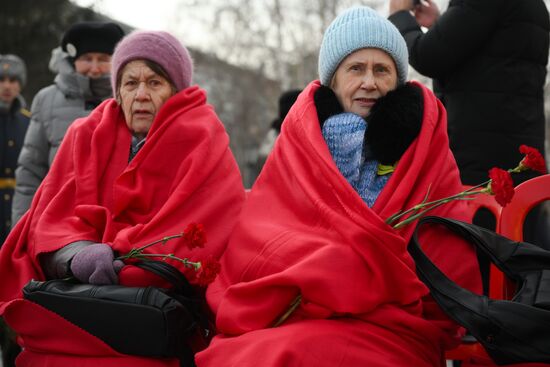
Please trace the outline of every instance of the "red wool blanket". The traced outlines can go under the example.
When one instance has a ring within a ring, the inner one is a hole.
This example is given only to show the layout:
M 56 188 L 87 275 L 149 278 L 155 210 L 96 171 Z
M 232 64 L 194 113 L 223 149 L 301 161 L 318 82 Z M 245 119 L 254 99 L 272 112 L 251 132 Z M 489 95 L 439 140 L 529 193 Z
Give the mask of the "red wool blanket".
M 146 143 L 129 164 L 131 135 L 118 104 L 112 99 L 101 104 L 89 117 L 75 121 L 68 130 L 51 170 L 38 191 L 30 209 L 9 235 L 0 252 L 0 268 L 2 283 L 0 290 L 0 312 L 19 335 L 25 349 L 20 358 L 24 366 L 45 365 L 66 366 L 177 366 L 176 360 L 154 360 L 124 356 L 114 351 L 100 341 L 57 316 L 22 299 L 21 289 L 31 279 L 45 279 L 38 260 L 41 254 L 54 251 L 74 241 L 87 240 L 110 244 L 119 255 L 169 235 L 179 234 L 191 223 L 202 223 L 208 240 L 204 248 L 189 249 L 180 238 L 147 248 L 147 253 L 172 253 L 179 257 L 199 261 L 209 256 L 220 258 L 244 200 L 244 191 L 239 171 L 229 147 L 229 140 L 224 128 L 210 105 L 206 104 L 206 93 L 196 86 L 182 91 L 169 99 L 161 108 L 147 136 Z M 158 279 L 141 269 L 127 265 L 119 275 L 121 285 L 148 285 L 156 283 Z M 173 262 L 190 279 L 194 278 L 193 271 Z
M 432 367 L 443 363 L 443 350 L 457 342 L 458 326 L 445 317 L 428 295 L 428 290 L 416 276 L 413 262 L 406 249 L 415 225 L 396 231 L 383 222 L 388 216 L 421 202 L 429 190 L 432 200 L 462 191 L 458 171 L 448 144 L 445 110 L 432 93 L 421 85 L 424 97 L 424 115 L 421 133 L 404 155 L 373 207 L 369 208 L 339 172 L 322 137 L 313 98 L 319 82 L 313 82 L 299 97 L 283 124 L 282 132 L 260 176 L 252 189 L 222 260 L 222 272 L 207 291 L 207 298 L 217 317 L 218 336 L 196 358 L 199 367 L 230 366 L 371 366 L 399 366 Z M 459 239 L 440 229 L 423 232 L 421 239 L 425 251 L 452 279 L 473 290 L 480 291 L 480 280 L 474 250 Z M 466 220 L 465 203 L 454 202 L 434 210 L 431 214 Z M 271 327 L 289 307 L 298 294 L 302 294 L 302 303 L 281 326 Z

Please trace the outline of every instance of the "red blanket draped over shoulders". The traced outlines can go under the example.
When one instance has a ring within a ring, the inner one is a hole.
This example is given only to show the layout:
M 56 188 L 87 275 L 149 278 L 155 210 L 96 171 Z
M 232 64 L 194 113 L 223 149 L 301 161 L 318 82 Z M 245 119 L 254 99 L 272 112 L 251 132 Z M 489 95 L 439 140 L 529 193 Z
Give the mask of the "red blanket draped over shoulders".
M 421 132 L 399 162 L 395 171 L 372 208 L 368 207 L 338 170 L 322 136 L 313 99 L 318 82 L 313 82 L 302 93 L 284 121 L 281 134 L 260 176 L 252 189 L 222 260 L 222 272 L 208 290 L 207 298 L 217 317 L 218 335 L 207 349 L 196 356 L 198 366 L 405 366 L 425 367 L 441 364 L 444 347 L 456 342 L 457 326 L 445 317 L 427 295 L 429 291 L 416 276 L 413 262 L 406 249 L 414 224 L 397 231 L 385 224 L 385 219 L 400 210 L 407 209 L 421 202 L 429 190 L 431 198 L 440 198 L 461 191 L 458 171 L 448 144 L 445 110 L 432 93 L 419 84 L 424 96 L 424 116 Z M 423 233 L 424 249 L 449 276 L 463 285 L 479 292 L 480 284 L 474 250 L 457 238 L 435 230 Z M 464 203 L 454 202 L 434 210 L 432 214 L 466 220 Z M 281 326 L 271 327 L 285 312 L 299 293 L 302 297 L 302 303 Z
M 20 310 L 33 308 L 20 299 L 22 287 L 31 279 L 45 279 L 38 260 L 41 254 L 54 251 L 74 241 L 87 240 L 109 244 L 120 254 L 170 235 L 179 234 L 191 223 L 202 223 L 208 240 L 204 248 L 189 249 L 180 237 L 151 247 L 145 251 L 151 253 L 172 253 L 179 257 L 199 261 L 209 256 L 219 258 L 224 250 L 244 201 L 244 191 L 239 171 L 229 147 L 229 137 L 211 106 L 206 104 L 206 92 L 195 86 L 186 89 L 171 97 L 160 109 L 142 147 L 129 164 L 128 162 L 132 137 L 119 106 L 113 99 L 104 102 L 87 117 L 74 122 L 68 131 L 49 173 L 37 192 L 29 211 L 14 228 L 0 251 L 0 271 L 2 282 L 0 289 L 0 310 L 13 328 L 24 330 L 27 334 L 22 336 L 27 351 L 43 349 L 33 329 L 29 329 Z M 121 284 L 134 285 L 146 285 L 156 280 L 143 270 L 128 265 L 119 274 Z M 82 349 L 75 344 L 93 345 L 80 330 L 81 341 L 72 337 L 74 350 Z M 192 270 L 184 268 L 181 263 L 172 262 L 184 272 L 192 276 Z M 71 345 L 64 345 L 61 350 L 71 354 Z M 88 353 L 106 355 L 90 347 Z

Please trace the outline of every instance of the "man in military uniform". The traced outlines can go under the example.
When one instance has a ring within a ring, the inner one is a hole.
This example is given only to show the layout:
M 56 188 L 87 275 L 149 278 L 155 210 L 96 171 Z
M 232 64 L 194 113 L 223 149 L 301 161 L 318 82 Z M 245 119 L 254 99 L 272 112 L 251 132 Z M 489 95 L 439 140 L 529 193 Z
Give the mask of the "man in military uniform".
M 18 156 L 22 147 L 26 131 L 29 125 L 30 112 L 24 108 L 24 101 L 20 93 L 26 81 L 26 67 L 23 61 L 16 55 L 0 55 L 0 246 L 7 236 L 11 226 L 11 207 L 15 184 L 14 172 L 16 168 Z M 2 351 L 2 361 L 4 367 L 14 366 L 14 360 L 20 349 L 15 342 L 10 330 L 0 320 L 0 340 Z
M 17 161 L 29 123 L 30 117 L 30 112 L 24 108 L 24 103 L 23 98 L 19 95 L 26 81 L 26 68 L 24 62 L 18 57 L 14 55 L 0 55 L 0 196 L 1 201 L 0 208 L 0 244 L 3 243 L 11 227 L 11 206 L 13 193 L 15 185 L 14 172 L 17 166 Z

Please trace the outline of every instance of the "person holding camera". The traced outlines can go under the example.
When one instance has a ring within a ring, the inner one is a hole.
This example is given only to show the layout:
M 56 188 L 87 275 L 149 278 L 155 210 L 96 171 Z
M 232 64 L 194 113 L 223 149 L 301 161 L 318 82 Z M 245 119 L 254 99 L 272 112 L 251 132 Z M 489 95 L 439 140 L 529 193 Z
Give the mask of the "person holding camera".
M 522 158 L 516 147 L 524 144 L 534 147 L 541 152 L 545 151 L 544 87 L 549 50 L 550 21 L 548 12 L 543 0 L 518 1 L 514 0 L 450 0 L 448 9 L 441 16 L 434 0 L 423 0 L 415 4 L 414 0 L 391 0 L 389 20 L 397 26 L 406 41 L 410 56 L 410 63 L 418 72 L 434 79 L 434 90 L 446 107 L 448 114 L 450 144 L 458 164 L 463 184 L 474 185 L 485 180 L 487 171 L 493 167 L 513 167 Z M 518 183 L 533 177 L 534 172 L 526 172 L 517 176 Z
M 547 70 L 550 24 L 548 11 L 543 0 L 451 0 L 447 9 L 441 16 L 436 3 L 432 0 L 391 0 L 389 20 L 398 28 L 406 41 L 410 56 L 410 64 L 420 73 L 433 79 L 434 92 L 443 103 L 448 113 L 448 126 L 450 145 L 459 167 L 462 183 L 466 185 L 475 185 L 487 179 L 487 171 L 493 167 L 514 167 L 521 157 L 517 148 L 523 144 L 534 147 L 541 152 L 545 152 L 544 88 Z M 539 206 L 530 212 L 524 225 L 524 240 L 550 249 L 549 224 L 544 206 Z M 474 223 L 495 230 L 495 219 L 489 211 L 482 209 L 475 214 Z M 481 255 L 480 259 L 486 293 L 488 288 L 488 260 Z M 518 184 L 537 175 L 534 171 L 514 175 L 514 182 Z
M 464 185 L 474 185 L 485 180 L 488 169 L 495 167 L 513 167 L 522 157 L 516 148 L 523 143 L 544 152 L 545 127 L 544 104 L 544 88 L 549 50 L 550 21 L 548 12 L 543 0 L 450 0 L 448 10 L 440 15 L 437 5 L 433 0 L 423 0 L 415 4 L 415 0 L 391 0 L 389 20 L 398 28 L 406 41 L 410 56 L 409 62 L 418 72 L 434 79 L 434 90 L 447 109 L 451 148 L 456 158 Z M 534 172 L 526 172 L 520 180 L 529 179 Z

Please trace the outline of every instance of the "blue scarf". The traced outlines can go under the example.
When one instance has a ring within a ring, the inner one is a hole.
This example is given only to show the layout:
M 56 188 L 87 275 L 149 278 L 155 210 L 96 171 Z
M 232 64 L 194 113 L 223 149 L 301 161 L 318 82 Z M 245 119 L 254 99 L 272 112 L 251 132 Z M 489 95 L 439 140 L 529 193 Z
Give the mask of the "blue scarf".
M 338 169 L 367 205 L 371 208 L 392 174 L 378 175 L 378 169 L 379 163 L 373 156 L 367 146 L 364 146 L 364 137 L 367 127 L 367 123 L 361 116 L 351 113 L 341 113 L 330 117 L 325 121 L 322 129 L 322 133 Z

